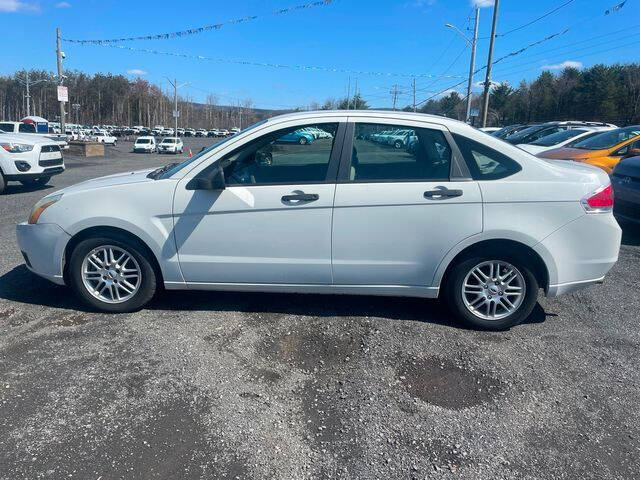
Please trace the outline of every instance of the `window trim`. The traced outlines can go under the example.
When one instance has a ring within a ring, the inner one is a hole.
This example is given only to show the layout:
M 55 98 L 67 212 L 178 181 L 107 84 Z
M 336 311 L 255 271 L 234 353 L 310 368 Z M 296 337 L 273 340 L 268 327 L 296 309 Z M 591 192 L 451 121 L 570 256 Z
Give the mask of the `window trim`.
M 368 184 L 391 183 L 444 183 L 466 181 L 473 181 L 469 170 L 456 143 L 447 128 L 438 124 L 420 124 L 414 121 L 410 121 L 411 125 L 407 123 L 402 123 L 401 119 L 394 123 L 388 121 L 392 119 L 377 119 L 374 117 L 359 118 L 355 121 L 352 120 L 347 123 L 336 184 Z M 399 127 L 402 126 L 406 129 L 414 129 L 419 128 L 436 130 L 442 133 L 451 150 L 451 156 L 449 176 L 447 179 L 379 179 L 363 180 L 359 181 L 350 179 L 350 174 L 355 127 L 356 123 L 367 124 L 374 124 L 395 126 Z
M 346 122 L 342 121 L 321 121 L 289 126 L 260 135 L 253 139 L 246 142 L 218 158 L 208 166 L 201 170 L 194 178 L 203 174 L 221 163 L 224 159 L 234 155 L 239 151 L 249 146 L 254 142 L 262 140 L 267 135 L 271 135 L 281 130 L 296 129 L 304 128 L 304 126 L 327 124 L 337 124 L 337 128 L 332 147 L 327 167 L 327 172 L 324 180 L 320 181 L 313 181 L 254 183 L 249 184 L 239 183 L 229 184 L 225 178 L 225 188 L 242 187 L 244 188 L 262 186 L 310 185 L 331 184 L 335 183 L 339 163 L 344 141 L 344 136 L 346 128 Z

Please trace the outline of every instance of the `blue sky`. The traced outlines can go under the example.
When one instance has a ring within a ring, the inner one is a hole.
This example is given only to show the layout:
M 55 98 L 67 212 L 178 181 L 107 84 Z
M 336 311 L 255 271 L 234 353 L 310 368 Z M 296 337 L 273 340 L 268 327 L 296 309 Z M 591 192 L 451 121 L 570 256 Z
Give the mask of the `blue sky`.
M 192 0 L 188 2 L 131 0 L 0 0 L 0 18 L 4 38 L 0 73 L 7 74 L 23 68 L 55 69 L 55 27 L 60 26 L 64 38 L 103 39 L 169 32 L 256 15 L 256 20 L 224 26 L 217 30 L 177 39 L 127 42 L 127 46 L 230 60 L 324 67 L 385 73 L 381 76 L 241 65 L 149 54 L 99 46 L 62 44 L 67 56 L 64 67 L 90 73 L 105 72 L 141 77 L 168 89 L 167 75 L 189 83 L 180 93 L 202 102 L 209 92 L 216 95 L 221 105 L 251 99 L 256 107 L 273 108 L 295 107 L 346 96 L 350 75 L 352 92 L 357 77 L 358 89 L 373 107 L 391 106 L 390 88 L 397 83 L 401 92 L 399 105 L 411 104 L 411 74 L 450 75 L 454 77 L 416 78 L 419 101 L 461 82 L 467 76 L 470 52 L 464 40 L 444 23 L 452 23 L 464 31 L 471 26 L 472 2 L 482 6 L 477 66 L 486 64 L 492 9 L 489 0 L 334 0 L 331 4 L 280 15 L 273 15 L 273 10 L 304 4 L 311 0 Z M 496 38 L 495 59 L 559 31 L 569 31 L 494 66 L 493 80 L 517 84 L 520 80 L 535 78 L 545 67 L 559 70 L 567 61 L 576 66 L 640 61 L 640 0 L 628 0 L 621 11 L 604 16 L 604 12 L 622 0 L 573 0 L 556 12 L 527 27 Z M 501 0 L 498 33 L 515 29 L 562 5 L 569 0 Z M 454 88 L 464 93 L 467 83 Z M 483 80 L 484 73 L 476 75 L 476 81 Z

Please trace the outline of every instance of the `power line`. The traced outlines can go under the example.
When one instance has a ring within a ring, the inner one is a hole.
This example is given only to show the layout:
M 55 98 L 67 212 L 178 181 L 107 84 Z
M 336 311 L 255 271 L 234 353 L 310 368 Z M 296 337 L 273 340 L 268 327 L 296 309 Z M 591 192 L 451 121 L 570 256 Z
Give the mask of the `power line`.
M 82 44 L 102 44 L 119 43 L 128 41 L 149 40 L 162 40 L 188 36 L 214 30 L 218 30 L 227 25 L 244 23 L 258 19 L 261 16 L 255 15 L 244 17 L 215 24 L 210 24 L 199 27 L 174 32 L 141 36 L 137 36 L 97 40 L 96 39 L 84 40 L 62 38 L 66 42 Z M 300 10 L 329 5 L 334 0 L 319 0 L 291 7 L 276 10 L 271 12 L 271 15 L 280 15 Z
M 512 29 L 503 33 L 496 34 L 496 37 L 502 37 L 525 28 L 549 16 L 575 1 L 576 0 L 569 0 L 561 5 L 537 18 L 518 27 Z

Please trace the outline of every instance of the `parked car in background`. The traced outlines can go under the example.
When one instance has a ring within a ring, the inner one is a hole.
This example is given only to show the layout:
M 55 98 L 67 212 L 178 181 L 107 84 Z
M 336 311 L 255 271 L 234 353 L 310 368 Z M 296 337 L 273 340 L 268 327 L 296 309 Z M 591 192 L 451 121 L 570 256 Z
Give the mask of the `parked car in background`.
M 62 173 L 65 169 L 62 152 L 58 144 L 45 137 L 38 135 L 23 135 L 0 132 L 0 194 L 4 193 L 7 182 L 18 181 L 27 186 L 42 186 L 47 184 L 52 176 Z
M 175 135 L 174 130 L 173 128 L 164 128 L 162 132 L 161 131 L 161 136 L 173 136 Z
M 392 146 L 397 149 L 406 148 L 409 144 L 410 138 L 416 134 L 413 130 L 398 130 L 388 135 L 383 139 L 387 145 Z
M 94 131 L 93 135 L 91 135 L 90 139 L 97 142 L 112 145 L 114 146 L 117 145 L 117 137 L 110 135 L 104 130 L 97 130 L 99 131 Z
M 208 132 L 204 129 L 197 129 L 196 132 L 195 136 L 198 137 L 206 137 Z
M 315 141 L 315 137 L 309 133 L 306 132 L 301 129 L 286 134 L 279 137 L 277 141 L 279 143 L 297 143 L 301 145 L 311 144 Z
M 616 164 L 623 158 L 640 155 L 640 125 L 620 128 L 604 132 L 573 144 L 570 148 L 566 147 L 550 150 L 539 155 L 549 159 L 570 160 L 584 163 L 599 167 L 607 172 L 611 173 Z
M 228 130 L 224 129 L 220 129 L 219 132 L 220 136 L 225 137 L 230 135 L 230 132 Z
M 60 134 L 38 133 L 36 130 L 36 126 L 32 123 L 8 121 L 0 122 L 0 130 L 6 133 L 21 134 L 38 135 L 50 141 L 55 142 L 63 151 L 69 148 L 68 142 L 69 138 L 64 134 Z
M 516 124 L 504 127 L 496 131 L 491 133 L 491 136 L 498 138 L 503 139 L 512 134 L 513 134 L 528 127 L 532 125 L 522 124 Z
M 558 122 L 548 122 L 531 126 L 517 132 L 510 134 L 503 139 L 513 145 L 522 144 L 528 144 L 546 136 L 565 130 L 578 128 L 593 127 L 608 127 L 617 128 L 615 125 L 597 122 L 564 121 Z
M 176 154 L 179 153 L 183 153 L 184 147 L 182 140 L 179 138 L 172 137 L 168 137 L 163 139 L 161 143 L 158 146 L 158 153 L 172 153 Z
M 581 128 L 564 130 L 548 135 L 528 144 L 517 144 L 518 147 L 535 155 L 541 156 L 543 152 L 563 147 L 569 147 L 573 144 L 596 135 L 604 131 L 613 130 L 613 127 L 590 127 L 588 128 Z
M 483 133 L 491 134 L 498 131 L 502 129 L 501 127 L 482 127 L 478 130 L 485 132 Z
M 177 131 L 176 130 L 178 136 L 184 136 L 185 132 L 185 129 L 183 128 L 178 128 Z
M 17 239 L 29 269 L 58 284 L 69 284 L 90 307 L 110 312 L 136 311 L 150 301 L 161 284 L 168 289 L 189 289 L 443 297 L 458 318 L 479 328 L 505 329 L 526 319 L 534 308 L 540 288 L 551 297 L 600 282 L 617 260 L 622 232 L 612 214 L 612 190 L 605 172 L 572 162 L 546 162 L 456 120 L 407 112 L 332 111 L 295 113 L 269 119 L 178 164 L 87 181 L 53 193 L 36 203 L 28 222 L 17 226 Z M 415 155 L 364 140 L 363 135 L 376 129 L 414 130 L 420 142 Z M 316 125 L 333 134 L 334 142 L 315 141 L 303 149 L 281 139 Z
M 156 142 L 155 137 L 151 136 L 142 136 L 137 138 L 134 144 L 133 149 L 134 153 L 155 153 L 157 150 L 157 146 Z
M 196 132 L 195 130 L 190 128 L 186 128 L 185 131 L 185 137 L 192 137 L 196 136 Z
M 614 168 L 611 177 L 614 194 L 614 214 L 620 221 L 640 224 L 640 156 L 634 156 L 619 161 Z

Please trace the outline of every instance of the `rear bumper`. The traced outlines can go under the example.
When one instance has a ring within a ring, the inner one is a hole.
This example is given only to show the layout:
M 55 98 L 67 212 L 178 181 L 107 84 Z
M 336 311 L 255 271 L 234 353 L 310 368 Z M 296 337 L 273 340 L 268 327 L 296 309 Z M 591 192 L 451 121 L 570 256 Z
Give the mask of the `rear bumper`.
M 596 283 L 601 283 L 608 272 L 617 262 L 620 247 L 622 231 L 611 213 L 604 214 L 586 214 L 561 228 L 541 241 L 533 247 L 546 263 L 549 277 L 549 284 L 546 295 L 551 297 L 572 292 Z
M 38 224 L 32 225 L 25 223 L 20 223 L 16 229 L 17 241 L 29 270 L 59 285 L 64 285 L 63 273 L 64 255 L 65 246 L 71 237 L 61 228 L 54 224 Z

